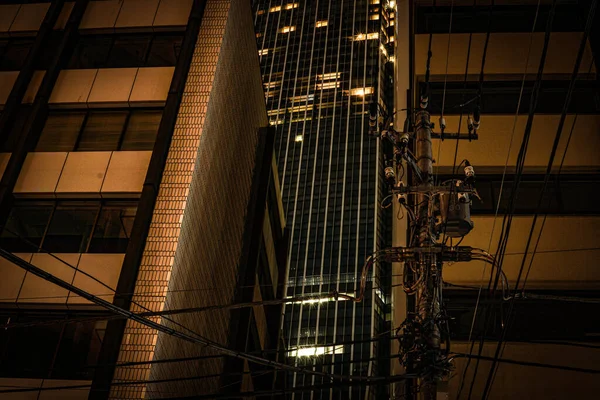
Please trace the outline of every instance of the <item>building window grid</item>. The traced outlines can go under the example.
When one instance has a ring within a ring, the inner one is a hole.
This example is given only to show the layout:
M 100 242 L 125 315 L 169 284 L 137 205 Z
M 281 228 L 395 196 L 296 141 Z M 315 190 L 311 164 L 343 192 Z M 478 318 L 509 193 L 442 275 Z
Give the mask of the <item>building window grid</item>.
M 137 208 L 137 202 L 127 201 L 58 201 L 54 202 L 38 201 L 29 201 L 16 204 L 11 211 L 8 221 L 0 236 L 0 242 L 2 247 L 12 252 L 34 253 L 39 251 L 54 253 L 124 253 L 130 236 Z M 26 219 L 33 216 L 32 220 Z
M 75 69 L 98 68 L 122 68 L 145 67 L 157 67 L 174 66 L 179 55 L 183 38 L 183 33 L 156 33 L 152 34 L 118 34 L 96 35 L 81 35 L 78 42 L 68 63 L 68 68 Z
M 147 151 L 153 148 L 162 115 L 162 109 L 151 108 L 153 109 L 132 109 L 73 111 L 57 111 L 49 113 L 46 122 L 34 151 L 39 152 L 72 151 Z M 71 133 L 65 126 L 70 118 L 72 128 Z M 109 123 L 112 118 L 113 125 Z
M 279 116 L 278 124 L 276 128 L 278 132 L 276 146 L 280 149 L 278 153 L 280 173 L 285 182 L 285 186 L 283 196 L 287 204 L 296 202 L 297 210 L 297 216 L 302 215 L 296 222 L 296 228 L 300 227 L 303 233 L 309 228 L 306 226 L 308 214 L 304 204 L 305 202 L 307 207 L 311 197 L 316 194 L 312 193 L 299 193 L 297 200 L 294 194 L 296 189 L 297 171 L 301 162 L 303 166 L 312 166 L 315 148 L 314 143 L 314 136 L 317 132 L 313 132 L 311 127 L 316 126 L 316 120 L 312 117 L 312 125 L 306 121 L 292 121 L 292 119 L 285 118 L 285 110 L 282 114 L 278 98 L 286 99 L 299 93 L 304 93 L 308 87 L 308 80 L 306 83 L 306 88 L 303 88 L 302 77 L 307 75 L 308 71 L 308 64 L 305 69 L 301 64 L 295 68 L 285 70 L 285 76 L 277 76 L 277 80 L 283 80 L 281 86 L 281 94 L 278 94 L 273 100 L 269 97 L 268 109 L 273 110 L 273 118 L 277 112 Z M 264 19 L 259 19 L 259 24 L 263 24 L 256 31 L 267 32 L 265 42 L 270 43 L 264 47 L 281 49 L 280 51 L 272 52 L 267 56 L 261 59 L 261 66 L 263 70 L 264 78 L 264 82 L 268 84 L 271 79 L 275 79 L 276 73 L 281 74 L 280 70 L 276 66 L 282 63 L 284 56 L 289 60 L 298 58 L 298 52 L 302 52 L 306 44 L 302 42 L 302 49 L 299 45 L 300 35 L 291 38 L 288 44 L 286 39 L 280 37 L 280 44 L 278 45 L 270 39 L 269 31 L 275 32 L 277 27 L 269 26 L 265 29 L 264 23 L 272 23 L 266 15 Z M 374 214 L 361 211 L 361 221 L 353 219 L 355 225 L 361 223 L 360 231 L 354 230 L 350 233 L 348 224 L 352 224 L 352 220 L 344 224 L 344 232 L 347 232 L 351 236 L 342 247 L 344 248 L 342 258 L 347 260 L 355 258 L 355 251 L 356 235 L 360 234 L 361 237 L 359 245 L 359 258 L 369 253 L 374 239 L 372 235 L 367 235 L 363 238 L 365 232 L 372 228 Z M 343 155 L 340 151 L 344 148 L 335 143 L 333 147 L 326 151 L 320 145 L 320 150 L 332 153 L 332 165 L 331 178 L 332 182 L 336 181 L 336 176 L 339 176 L 340 185 L 332 184 L 328 196 L 330 199 L 330 208 L 327 217 L 327 221 L 339 221 L 341 209 L 339 207 L 339 202 L 341 198 L 341 177 L 339 168 L 343 168 Z M 334 131 L 333 135 L 342 134 L 346 131 L 346 120 L 348 112 L 352 113 L 355 107 L 351 106 L 349 111 L 347 102 L 343 98 L 341 90 L 345 89 L 348 90 L 350 82 L 348 78 L 343 82 L 339 81 L 341 88 L 335 88 L 338 94 L 335 105 L 331 106 L 336 108 L 336 116 L 335 121 L 331 120 L 332 126 L 327 127 L 327 131 Z M 301 280 L 304 269 L 303 265 L 305 256 L 309 256 L 308 254 L 303 256 L 305 250 L 293 252 L 290 273 L 290 285 L 301 286 L 302 284 Z M 326 269 L 336 269 L 339 262 L 345 273 L 355 279 L 354 272 L 349 271 L 354 269 L 354 263 L 348 263 L 342 260 L 338 260 L 337 251 L 339 244 L 331 243 L 333 251 L 331 255 L 324 255 L 328 265 Z M 367 168 L 363 165 L 354 167 L 349 172 L 348 177 L 348 181 L 357 180 L 359 175 L 362 175 L 363 183 L 363 193 L 372 180 L 368 178 L 375 173 L 375 167 L 371 168 Z M 349 38 L 353 36 L 351 26 L 342 27 L 336 19 L 329 19 L 328 23 L 330 31 L 328 43 L 323 45 L 328 45 L 331 38 L 338 35 L 337 30 L 344 29 L 342 36 Z M 347 39 L 342 44 L 339 54 L 340 59 L 339 70 L 346 71 L 349 65 L 350 47 L 353 43 Z M 338 330 L 338 334 L 349 334 L 351 323 L 347 323 L 342 321 L 350 321 L 354 319 L 352 311 L 345 310 L 340 312 L 339 321 L 342 324 Z M 311 271 L 318 273 L 321 253 L 320 247 L 315 253 L 313 258 L 308 259 L 307 274 Z M 311 183 L 307 179 L 313 174 L 305 168 L 300 175 L 300 186 L 305 187 Z M 335 222 L 331 230 L 327 229 L 326 237 L 339 236 L 339 222 Z M 350 146 L 348 150 L 352 153 L 357 151 L 360 142 L 350 138 Z M 296 143 L 294 148 L 294 141 L 296 137 L 301 135 L 303 139 L 302 145 L 305 153 L 299 158 L 300 143 Z M 303 250 L 306 243 L 306 237 L 302 238 L 298 236 L 299 230 L 294 240 Z M 325 285 L 325 283 L 318 283 L 312 276 L 307 278 L 307 282 L 304 282 L 305 290 L 311 290 L 305 285 L 313 283 L 316 285 Z M 350 114 L 350 122 L 357 118 L 362 118 L 362 101 L 356 110 L 361 113 L 355 117 Z M 321 305 L 321 314 L 326 313 L 332 313 L 331 305 L 327 304 L 327 306 Z M 355 61 L 353 70 L 361 70 L 365 67 L 362 62 Z M 363 156 L 366 159 L 374 156 L 374 153 L 367 147 Z M 300 30 L 300 24 L 296 21 L 287 20 L 280 25 L 287 25 L 294 24 L 298 25 L 298 33 Z M 286 142 L 292 140 L 286 160 L 283 159 L 285 152 Z M 313 218 L 311 224 L 321 227 L 324 222 L 317 218 Z M 286 213 L 290 222 L 293 211 L 293 207 L 288 207 Z M 359 349 L 365 354 L 369 354 L 369 346 L 364 346 L 364 349 Z M 346 215 L 349 212 L 353 214 L 357 211 L 347 211 L 350 203 L 346 200 Z M 354 283 L 345 283 L 340 286 L 348 286 L 350 289 L 354 287 Z M 301 36 L 310 37 L 306 28 Z M 333 325 L 327 323 L 325 329 L 332 330 Z M 323 169 L 321 162 L 317 162 L 317 168 L 321 170 Z M 291 75 L 298 69 L 298 79 Z M 352 165 L 354 157 L 350 157 L 348 160 L 349 165 Z M 291 317 L 288 312 L 287 318 L 297 318 L 296 312 Z M 285 162 L 287 162 L 287 166 L 286 171 L 281 171 Z M 290 329 L 295 332 L 298 327 L 297 322 L 295 326 Z M 324 130 L 320 129 L 319 134 L 322 138 Z M 358 130 L 360 131 L 365 127 L 359 124 Z M 307 14 L 306 21 L 311 21 L 311 17 Z M 370 325 L 370 320 L 365 319 L 365 324 Z M 303 321 L 303 328 L 310 325 Z M 353 186 L 349 184 L 346 189 L 347 195 L 349 188 Z M 331 90 L 331 101 L 333 97 L 334 90 Z M 345 318 L 347 312 L 351 313 L 346 316 L 351 317 L 351 319 Z M 315 104 L 319 103 L 319 99 L 314 99 Z M 291 93 L 295 85 L 296 93 Z M 369 85 L 365 81 L 365 86 L 373 86 L 373 84 Z M 293 84 L 292 80 L 297 81 L 296 85 Z M 353 265 L 346 269 L 345 265 Z M 337 38 L 334 44 L 337 48 Z M 315 43 L 316 48 L 321 44 Z M 319 20 L 326 19 L 319 16 Z M 263 44 L 259 40 L 259 47 Z M 365 198 L 361 202 L 368 202 Z M 292 332 L 287 332 L 286 336 L 290 334 Z M 291 344 L 295 344 L 295 336 L 294 340 Z M 324 158 L 328 158 L 325 153 Z M 331 247 L 327 244 L 326 248 Z M 321 64 L 322 60 L 317 62 Z M 354 130 L 353 126 L 350 131 Z M 312 33 L 312 25 L 310 28 Z M 321 231 L 319 227 L 319 235 Z M 301 15 L 302 11 L 298 13 Z M 329 284 L 336 284 L 333 282 Z

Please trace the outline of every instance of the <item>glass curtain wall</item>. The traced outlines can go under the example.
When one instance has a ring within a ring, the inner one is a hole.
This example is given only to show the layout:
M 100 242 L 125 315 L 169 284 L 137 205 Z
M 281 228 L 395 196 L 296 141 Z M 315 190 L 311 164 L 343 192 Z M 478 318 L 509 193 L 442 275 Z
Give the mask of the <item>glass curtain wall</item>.
M 360 273 L 367 256 L 384 246 L 388 230 L 379 205 L 382 192 L 382 171 L 378 141 L 368 136 L 369 104 L 376 100 L 384 110 L 391 109 L 391 79 L 393 68 L 387 54 L 392 54 L 393 38 L 388 35 L 393 10 L 387 2 L 376 0 L 350 1 L 278 1 L 254 0 L 256 38 L 270 123 L 277 131 L 275 146 L 287 223 L 291 236 L 287 290 L 288 297 L 333 293 L 358 294 Z M 365 299 L 361 302 L 326 300 L 286 305 L 283 332 L 289 362 L 327 372 L 350 375 L 377 376 L 386 374 L 389 357 L 378 363 L 378 356 L 384 352 L 374 338 L 389 328 L 385 316 L 390 296 L 383 264 L 369 273 Z M 369 388 L 347 386 L 321 389 L 317 392 L 289 394 L 295 398 L 366 398 Z M 326 379 L 290 373 L 288 385 L 293 387 L 327 384 Z

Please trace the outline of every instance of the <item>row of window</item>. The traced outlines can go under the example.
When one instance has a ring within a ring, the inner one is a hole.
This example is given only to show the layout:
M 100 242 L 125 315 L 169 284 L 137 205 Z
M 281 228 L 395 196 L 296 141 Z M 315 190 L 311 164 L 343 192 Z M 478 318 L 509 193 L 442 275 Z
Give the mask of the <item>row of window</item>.
M 520 328 L 507 330 L 507 340 L 515 341 L 546 340 L 563 340 L 592 342 L 597 342 L 600 337 L 600 318 L 582 318 L 581 315 L 594 315 L 598 304 L 579 302 L 554 301 L 546 299 L 530 299 L 526 301 L 517 302 L 512 316 L 514 325 Z M 450 330 L 453 340 L 467 340 L 472 334 L 478 337 L 485 331 L 489 338 L 497 338 L 502 332 L 502 321 L 506 316 L 501 303 L 490 303 L 490 316 L 493 320 L 493 324 L 486 324 L 484 318 L 477 318 L 474 327 L 472 324 L 478 290 L 444 290 L 444 296 L 450 323 Z M 597 296 L 595 292 L 575 291 L 541 291 L 534 294 L 561 296 L 569 296 L 593 298 Z
M 541 208 L 539 212 L 547 214 L 598 214 L 598 207 L 595 198 L 595 190 L 600 182 L 594 177 L 561 175 L 551 177 L 546 187 Z M 479 175 L 475 184 L 482 200 L 473 199 L 472 208 L 472 213 L 481 215 L 494 214 L 500 196 L 500 213 L 507 212 L 514 185 L 514 177 L 506 177 L 500 195 L 500 190 L 502 181 L 500 176 L 491 176 Z M 519 186 L 515 207 L 515 214 L 531 214 L 535 212 L 544 181 L 544 176 L 524 176 Z
M 0 247 L 11 252 L 31 253 L 42 249 L 47 252 L 60 253 L 125 253 L 128 243 L 137 209 L 137 202 L 104 202 L 92 201 L 64 202 L 28 202 L 15 205 L 11 210 L 8 221 L 0 236 Z
M 427 34 L 431 33 L 446 34 L 450 31 L 454 33 L 471 33 L 502 32 L 531 32 L 532 26 L 536 32 L 544 32 L 551 9 L 551 5 L 524 5 L 520 5 L 495 7 L 491 12 L 488 5 L 477 6 L 473 5 L 465 6 L 417 6 L 415 12 L 415 34 Z M 574 3 L 557 4 L 556 13 L 561 18 L 554 18 L 552 28 L 553 32 L 575 32 L 584 30 L 587 13 L 588 3 L 584 2 L 572 2 Z
M 155 33 L 153 34 L 98 35 L 81 35 L 65 68 L 76 69 L 103 68 L 163 67 L 175 65 L 180 52 L 183 38 L 183 33 Z M 0 71 L 16 71 L 22 68 L 36 38 L 10 38 L 0 40 Z M 45 46 L 35 64 L 36 69 L 47 69 L 61 40 L 58 32 L 54 32 L 50 36 Z
M 534 81 L 526 81 L 521 98 L 522 81 L 490 81 L 483 84 L 481 96 L 481 114 L 514 114 L 520 98 L 519 114 L 525 114 L 529 112 L 530 100 L 533 91 Z M 430 86 L 430 109 L 434 112 L 440 112 L 445 97 L 445 114 L 461 114 L 459 105 L 478 97 L 479 84 L 475 82 L 447 82 L 432 82 Z M 535 112 L 539 114 L 560 114 L 566 99 L 569 85 L 569 80 L 544 80 L 541 84 L 538 100 Z M 576 82 L 568 109 L 568 113 L 600 113 L 600 91 L 596 80 L 582 80 Z M 461 111 L 466 112 L 472 112 L 472 106 L 467 106 Z
M 35 150 L 40 152 L 63 151 L 131 151 L 152 150 L 156 137 L 162 115 L 162 110 L 118 110 L 112 111 L 50 112 L 48 116 Z
M 106 35 L 80 36 L 74 52 L 67 67 L 72 69 L 103 68 L 153 67 L 174 66 L 181 50 L 183 34 L 129 34 L 127 35 Z
M 162 116 L 162 109 L 119 109 L 113 110 L 50 111 L 48 115 L 36 146 L 29 150 L 38 152 L 79 151 L 149 151 L 153 149 Z M 13 152 L 26 122 L 30 118 L 31 106 L 24 105 L 19 108 L 10 133 L 0 145 L 0 152 Z
M 4 329 L 0 331 L 0 376 L 16 378 L 36 378 L 73 379 L 92 380 L 94 369 L 89 367 L 97 364 L 98 358 L 106 328 L 106 321 L 92 321 L 73 323 L 60 323 L 64 320 L 75 317 L 64 313 L 52 314 L 47 312 L 42 315 L 22 315 L 11 313 L 4 313 L 0 317 L 1 323 L 31 323 L 53 319 L 57 320 L 57 324 L 46 324 L 16 329 Z

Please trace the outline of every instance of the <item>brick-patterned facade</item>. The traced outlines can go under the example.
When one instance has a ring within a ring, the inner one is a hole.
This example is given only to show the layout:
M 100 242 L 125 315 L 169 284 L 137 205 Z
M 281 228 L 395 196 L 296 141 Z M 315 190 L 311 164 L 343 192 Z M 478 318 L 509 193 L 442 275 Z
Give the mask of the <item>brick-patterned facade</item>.
M 249 3 L 214 0 L 207 2 L 174 131 L 137 280 L 132 311 L 141 312 L 143 307 L 154 311 L 196 306 L 231 303 L 235 291 L 246 209 L 249 199 L 259 127 L 266 126 L 267 122 Z M 118 363 L 211 355 L 216 352 L 156 332 L 132 321 L 128 321 L 121 346 Z M 191 362 L 117 367 L 113 382 L 195 377 L 222 372 L 223 361 L 220 357 Z M 219 390 L 219 378 L 215 377 L 149 385 L 112 387 L 111 398 L 126 399 L 209 393 Z M 206 338 L 226 345 L 230 317 L 228 310 L 180 315 L 174 320 Z M 164 318 L 161 323 L 171 326 Z

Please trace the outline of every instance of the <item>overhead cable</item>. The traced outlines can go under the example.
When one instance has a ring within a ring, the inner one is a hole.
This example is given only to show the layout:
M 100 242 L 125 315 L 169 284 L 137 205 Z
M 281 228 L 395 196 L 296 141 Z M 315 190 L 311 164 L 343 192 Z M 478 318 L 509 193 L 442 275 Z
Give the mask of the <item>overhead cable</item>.
M 254 363 L 271 367 L 277 369 L 285 370 L 319 376 L 331 379 L 347 381 L 357 380 L 360 381 L 367 381 L 378 380 L 375 378 L 360 376 L 332 374 L 315 371 L 297 367 L 259 357 L 253 355 L 228 348 L 210 340 L 202 337 L 195 337 L 140 316 L 130 311 L 117 306 L 63 280 L 22 259 L 3 249 L 0 249 L 0 256 L 34 275 L 65 289 L 69 290 L 78 295 L 91 302 L 134 321 L 153 329 L 188 342 L 205 346 L 223 354 L 242 359 Z M 403 374 L 403 379 L 408 379 Z
M 526 245 L 524 253 L 527 253 L 533 237 L 538 216 L 543 202 L 543 198 L 549 179 L 554 162 L 554 160 L 562 134 L 564 124 L 569 107 L 582 60 L 587 46 L 587 40 L 591 31 L 593 24 L 597 0 L 595 0 L 591 3 L 589 11 L 584 33 L 580 45 L 576 60 L 571 77 L 554 141 L 550 154 L 547 166 L 543 185 L 536 207 Z M 510 316 L 514 309 L 514 298 L 508 311 L 507 326 L 503 326 L 501 337 L 496 347 L 494 358 L 498 360 L 502 348 L 502 344 L 505 339 L 511 323 Z M 493 360 L 483 392 L 483 399 L 487 398 L 493 382 L 493 378 L 497 367 L 497 362 Z M 527 254 L 525 254 L 522 260 L 515 285 L 515 294 L 519 289 L 519 285 L 525 266 Z

